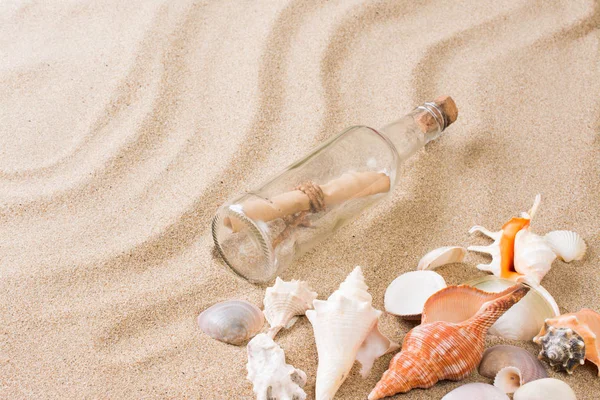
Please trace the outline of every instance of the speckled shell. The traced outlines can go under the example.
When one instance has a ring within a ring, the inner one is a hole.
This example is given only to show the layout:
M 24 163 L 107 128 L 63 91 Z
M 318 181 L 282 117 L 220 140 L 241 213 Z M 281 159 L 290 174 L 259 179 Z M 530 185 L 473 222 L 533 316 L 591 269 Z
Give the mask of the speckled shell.
M 286 282 L 277 277 L 274 286 L 267 288 L 264 300 L 264 314 L 271 327 L 269 331 L 269 336 L 274 337 L 279 330 L 283 328 L 289 328 L 295 323 L 298 317 L 304 315 L 307 310 L 313 307 L 312 303 L 317 297 L 317 293 L 312 291 L 306 282 L 295 280 Z
M 547 319 L 540 333 L 532 340 L 543 347 L 538 358 L 546 360 L 554 367 L 560 370 L 565 370 L 570 374 L 579 365 L 583 364 L 586 359 L 594 363 L 599 369 L 598 375 L 600 376 L 600 342 L 597 337 L 600 333 L 600 314 L 590 309 L 585 308 L 576 313 L 564 314 L 556 318 Z
M 368 397 L 369 400 L 376 400 L 399 393 L 407 392 L 415 388 L 429 388 L 442 379 L 461 380 L 470 374 L 478 365 L 484 352 L 486 334 L 490 326 L 506 311 L 527 294 L 530 288 L 517 284 L 503 292 L 501 296 L 494 300 L 485 303 L 474 316 L 460 323 L 452 323 L 440 321 L 423 324 L 412 329 L 405 337 L 402 347 L 402 351 L 391 360 L 389 367 Z
M 515 346 L 505 345 L 498 345 L 487 349 L 484 353 L 478 369 L 479 374 L 492 379 L 497 378 L 498 373 L 506 367 L 513 367 L 519 370 L 520 382 L 517 382 L 517 387 L 528 382 L 539 379 L 546 378 L 548 375 L 544 367 L 539 360 L 526 350 Z M 510 391 L 506 391 L 506 393 L 511 393 L 515 390 Z

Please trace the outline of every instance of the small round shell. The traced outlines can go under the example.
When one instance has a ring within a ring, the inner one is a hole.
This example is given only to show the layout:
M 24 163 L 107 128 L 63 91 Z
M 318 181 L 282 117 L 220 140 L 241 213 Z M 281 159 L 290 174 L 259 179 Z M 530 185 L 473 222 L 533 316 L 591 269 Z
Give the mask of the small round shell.
M 386 311 L 391 314 L 400 316 L 406 319 L 419 319 L 425 303 L 429 297 L 441 289 L 445 288 L 446 284 L 442 276 L 432 271 L 412 271 L 401 275 L 394 280 L 388 287 L 385 293 L 384 303 Z
M 546 378 L 534 381 L 521 386 L 514 394 L 513 400 L 576 400 L 575 394 L 569 385 L 560 380 L 552 378 Z
M 227 343 L 236 345 L 240 345 L 258 333 L 261 329 L 264 323 L 264 317 L 262 311 L 252 304 L 245 301 L 233 300 L 217 303 L 207 309 L 200 314 L 198 318 L 198 323 L 201 330 L 214 339 Z
M 498 345 L 490 348 L 485 351 L 478 369 L 480 375 L 490 378 L 495 378 L 495 385 L 505 391 L 505 393 L 512 393 L 522 384 L 535 380 L 548 377 L 546 370 L 539 360 L 527 351 L 519 347 L 508 345 Z M 515 379 L 518 375 L 519 379 Z
M 447 246 L 432 250 L 422 257 L 417 266 L 417 270 L 433 270 L 444 265 L 454 263 L 459 263 L 463 261 L 467 252 L 467 249 L 463 247 L 451 246 Z
M 496 387 L 485 383 L 471 383 L 459 387 L 448 393 L 441 400 L 509 400 L 509 397 Z
M 560 230 L 558 231 L 552 231 L 545 235 L 545 238 L 557 256 L 566 262 L 570 262 L 574 260 L 581 260 L 584 256 L 587 249 L 587 245 L 580 235 L 575 232 L 564 230 Z

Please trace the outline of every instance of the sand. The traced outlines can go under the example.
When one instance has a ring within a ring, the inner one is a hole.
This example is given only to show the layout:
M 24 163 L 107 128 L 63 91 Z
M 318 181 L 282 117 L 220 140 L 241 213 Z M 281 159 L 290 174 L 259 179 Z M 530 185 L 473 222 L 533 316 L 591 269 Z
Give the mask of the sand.
M 476 223 L 496 230 L 509 217 L 528 208 L 538 192 L 544 199 L 535 222 L 535 230 L 572 229 L 582 234 L 590 248 L 586 259 L 568 264 L 557 261 L 543 282 L 565 313 L 588 307 L 600 310 L 600 138 L 600 6 L 594 1 L 440 1 L 432 2 L 384 1 L 231 1 L 207 2 L 130 0 L 97 2 L 7 2 L 0 9 L 0 399 L 253 399 L 250 383 L 245 380 L 246 349 L 220 343 L 199 332 L 196 315 L 215 302 L 235 298 L 261 305 L 265 287 L 252 285 L 230 272 L 214 253 L 210 229 L 212 214 L 226 199 L 251 188 L 348 125 L 361 124 L 380 127 L 439 94 L 452 94 L 461 111 L 457 123 L 404 166 L 401 183 L 394 194 L 286 269 L 281 278 L 306 280 L 325 299 L 357 264 L 362 266 L 377 308 L 382 308 L 384 288 L 400 273 L 414 269 L 423 253 L 438 246 L 488 243 L 466 232 Z M 313 399 L 317 357 L 310 323 L 303 317 L 294 328 L 277 336 L 291 364 L 307 372 L 307 398 Z M 364 399 L 388 365 L 390 354 L 377 361 L 369 378 L 361 380 L 356 364 L 336 398 Z M 571 375 L 551 373 L 571 385 L 580 399 L 600 399 L 600 379 L 594 366 L 587 364 Z M 486 257 L 470 254 L 464 264 L 439 269 L 450 285 L 484 274 L 474 267 Z M 415 390 L 397 399 L 437 399 L 463 383 L 443 382 L 428 390 Z M 380 328 L 399 342 L 413 325 L 384 314 Z M 474 373 L 464 382 L 489 381 Z M 537 345 L 522 343 L 533 354 Z

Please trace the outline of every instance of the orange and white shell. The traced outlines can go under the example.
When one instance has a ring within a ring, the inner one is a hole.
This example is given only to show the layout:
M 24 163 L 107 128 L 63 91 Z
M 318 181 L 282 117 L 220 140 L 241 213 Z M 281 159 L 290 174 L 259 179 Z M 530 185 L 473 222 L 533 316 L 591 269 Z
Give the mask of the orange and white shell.
M 518 283 L 508 289 L 495 299 L 484 303 L 474 316 L 465 321 L 458 323 L 439 321 L 423 324 L 412 329 L 405 337 L 402 347 L 402 351 L 394 356 L 390 363 L 389 367 L 368 397 L 369 400 L 376 400 L 399 393 L 407 392 L 415 388 L 429 388 L 442 379 L 461 380 L 470 374 L 472 370 L 476 368 L 482 357 L 485 345 L 485 338 L 488 330 L 500 316 L 527 294 L 529 288 Z
M 584 308 L 575 313 L 570 313 L 547 319 L 539 334 L 532 341 L 543 346 L 539 357 L 548 361 L 554 367 L 565 370 L 570 374 L 579 365 L 583 364 L 586 359 L 595 364 L 599 369 L 598 376 L 600 376 L 600 334 L 600 314 L 588 308 Z

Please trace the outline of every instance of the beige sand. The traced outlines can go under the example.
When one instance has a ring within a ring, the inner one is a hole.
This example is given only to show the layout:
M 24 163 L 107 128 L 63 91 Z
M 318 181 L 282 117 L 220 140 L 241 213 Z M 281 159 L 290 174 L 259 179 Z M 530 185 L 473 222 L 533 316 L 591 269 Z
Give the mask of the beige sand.
M 237 297 L 260 305 L 265 290 L 237 278 L 214 256 L 209 224 L 215 209 L 227 198 L 258 183 L 345 126 L 358 123 L 379 127 L 439 94 L 451 94 L 461 109 L 459 119 L 441 139 L 417 155 L 405 168 L 403 180 L 391 198 L 295 263 L 282 277 L 305 279 L 325 299 L 357 263 L 363 266 L 376 308 L 382 308 L 385 287 L 396 275 L 414 268 L 423 253 L 440 245 L 485 243 L 484 239 L 466 234 L 472 224 L 497 228 L 510 216 L 529 207 L 538 191 L 544 198 L 534 226 L 540 232 L 568 227 L 583 235 L 591 250 L 584 261 L 567 264 L 557 261 L 543 283 L 566 312 L 586 306 L 600 310 L 600 143 L 598 137 L 600 126 L 600 8 L 595 1 L 437 1 L 433 2 L 385 1 L 205 2 L 132 0 L 96 2 L 4 2 L 0 12 L 0 399 L 122 399 L 149 398 L 253 399 L 251 386 L 245 379 L 246 348 L 220 344 L 198 331 L 195 320 L 200 311 L 218 301 Z M 317 357 L 310 324 L 305 319 L 277 337 L 290 362 L 308 373 L 307 394 L 313 399 Z M 367 380 L 359 378 L 357 365 L 338 393 L 339 399 L 364 399 L 384 371 L 391 356 L 379 360 Z M 579 399 L 599 399 L 600 381 L 593 366 L 585 364 L 572 376 L 552 373 L 574 387 Z M 485 258 L 470 254 L 465 267 L 448 266 L 439 270 L 452 285 L 481 274 L 473 266 Z M 397 399 L 437 399 L 461 383 L 443 382 L 428 391 L 416 390 Z M 381 329 L 400 342 L 412 325 L 386 314 Z M 474 373 L 467 381 L 487 381 Z M 534 343 L 523 344 L 534 353 Z

